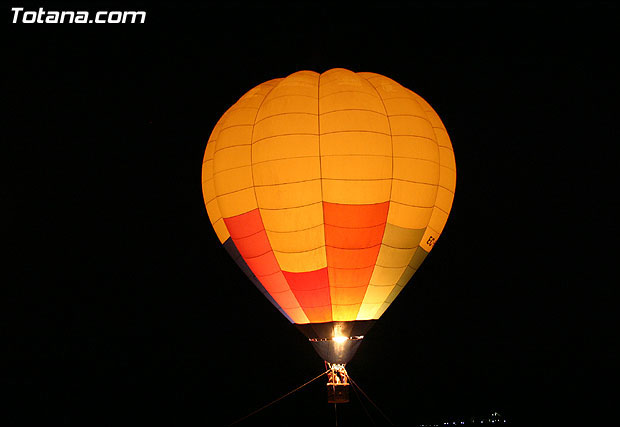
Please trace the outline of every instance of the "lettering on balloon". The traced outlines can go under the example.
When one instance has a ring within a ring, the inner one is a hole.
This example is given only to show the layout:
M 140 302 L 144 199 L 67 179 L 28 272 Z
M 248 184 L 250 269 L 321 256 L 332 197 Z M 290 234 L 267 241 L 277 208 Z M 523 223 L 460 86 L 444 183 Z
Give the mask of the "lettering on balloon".
M 429 246 L 433 246 L 435 241 L 437 240 L 432 236 L 430 236 L 427 241 L 426 244 Z

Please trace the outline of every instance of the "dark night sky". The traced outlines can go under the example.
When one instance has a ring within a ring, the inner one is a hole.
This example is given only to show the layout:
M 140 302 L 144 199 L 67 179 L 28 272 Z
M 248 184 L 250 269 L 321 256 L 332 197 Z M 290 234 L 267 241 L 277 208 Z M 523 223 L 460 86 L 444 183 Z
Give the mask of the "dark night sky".
M 17 403 L 8 418 L 14 424 L 37 419 L 47 425 L 225 425 L 323 372 L 322 362 L 302 335 L 279 314 L 234 265 L 212 232 L 201 195 L 200 170 L 205 143 L 219 116 L 246 91 L 264 81 L 304 69 L 321 72 L 334 67 L 385 74 L 424 97 L 441 116 L 453 141 L 458 171 L 455 204 L 442 238 L 408 286 L 367 336 L 348 369 L 352 377 L 397 425 L 498 411 L 526 426 L 543 425 L 531 418 L 557 419 L 612 416 L 611 398 L 603 395 L 614 354 L 612 264 L 617 223 L 611 205 L 617 198 L 617 131 L 611 121 L 618 118 L 617 7 L 590 2 L 554 10 L 527 6 L 488 7 L 487 2 L 444 2 L 437 6 L 406 6 L 393 2 L 380 8 L 351 3 L 343 7 L 311 2 L 269 9 L 135 3 L 25 3 L 29 9 L 147 10 L 146 25 L 13 25 L 8 5 L 4 13 L 8 31 L 3 98 L 8 110 L 4 136 L 3 240 L 8 248 L 2 330 L 7 386 Z M 240 425 L 334 425 L 322 379 Z M 338 410 L 341 425 L 371 425 L 358 400 Z M 377 425 L 384 420 L 365 403 Z

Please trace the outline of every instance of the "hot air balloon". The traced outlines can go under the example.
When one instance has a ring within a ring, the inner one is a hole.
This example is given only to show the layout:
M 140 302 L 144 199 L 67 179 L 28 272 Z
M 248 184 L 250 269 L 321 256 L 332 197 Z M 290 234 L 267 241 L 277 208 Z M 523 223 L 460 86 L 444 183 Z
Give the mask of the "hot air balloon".
M 210 221 L 221 243 L 253 283 L 280 312 L 303 332 L 331 370 L 331 384 L 347 384 L 345 364 L 350 361 L 368 330 L 396 298 L 436 243 L 446 223 L 453 202 L 456 180 L 455 160 L 449 136 L 437 113 L 420 96 L 387 77 L 374 73 L 332 69 L 325 72 L 301 71 L 260 84 L 241 97 L 218 121 L 207 143 L 202 170 L 203 195 Z

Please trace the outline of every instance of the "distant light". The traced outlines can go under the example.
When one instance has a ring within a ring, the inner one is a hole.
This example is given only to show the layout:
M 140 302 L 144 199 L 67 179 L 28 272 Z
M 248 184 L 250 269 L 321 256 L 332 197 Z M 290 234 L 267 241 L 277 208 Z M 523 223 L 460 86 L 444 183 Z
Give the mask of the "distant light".
M 337 343 L 341 344 L 348 340 L 348 337 L 342 336 L 335 336 L 331 339 Z

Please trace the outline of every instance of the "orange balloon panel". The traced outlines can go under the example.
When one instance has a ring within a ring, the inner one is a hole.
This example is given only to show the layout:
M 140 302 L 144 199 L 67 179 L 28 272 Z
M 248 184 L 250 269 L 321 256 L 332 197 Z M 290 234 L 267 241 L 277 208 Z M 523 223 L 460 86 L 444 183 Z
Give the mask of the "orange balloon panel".
M 321 73 L 302 71 L 263 83 L 248 92 L 221 117 L 207 142 L 202 171 L 203 194 L 209 217 L 219 239 L 254 283 L 290 321 L 299 324 L 377 319 L 405 286 L 440 236 L 452 205 L 456 181 L 456 168 L 451 142 L 439 117 L 425 100 L 389 78 L 374 73 L 356 73 L 343 69 L 334 69 Z

